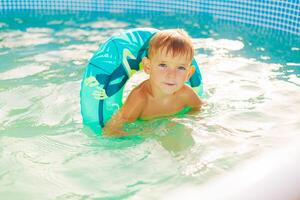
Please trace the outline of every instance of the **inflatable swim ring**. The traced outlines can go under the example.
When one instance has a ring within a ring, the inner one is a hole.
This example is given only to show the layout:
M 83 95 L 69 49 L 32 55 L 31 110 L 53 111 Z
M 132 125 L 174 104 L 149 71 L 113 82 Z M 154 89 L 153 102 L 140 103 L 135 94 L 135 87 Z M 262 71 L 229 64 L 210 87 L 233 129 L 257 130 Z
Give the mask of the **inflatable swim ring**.
M 146 56 L 149 40 L 159 30 L 150 28 L 139 28 L 137 29 L 133 29 L 112 37 L 102 44 L 89 61 L 87 65 L 81 85 L 80 97 L 81 109 L 84 124 L 96 124 L 103 127 L 110 118 L 122 105 L 123 92 L 125 84 L 127 81 L 134 73 L 142 68 L 141 63 L 142 58 Z M 192 62 L 196 69 L 195 72 L 187 83 L 195 90 L 198 95 L 202 95 L 202 79 L 200 70 L 194 58 Z

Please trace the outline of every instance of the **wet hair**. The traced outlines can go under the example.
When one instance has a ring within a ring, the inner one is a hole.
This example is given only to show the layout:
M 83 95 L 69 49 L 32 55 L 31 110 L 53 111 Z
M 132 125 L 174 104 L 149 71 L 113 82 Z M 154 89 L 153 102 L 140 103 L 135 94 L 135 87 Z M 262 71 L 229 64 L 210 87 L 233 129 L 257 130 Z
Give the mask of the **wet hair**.
M 166 54 L 172 53 L 172 56 L 186 56 L 187 59 L 191 61 L 194 55 L 194 50 L 191 38 L 190 37 L 187 32 L 182 29 L 168 29 L 166 30 L 162 30 L 156 33 L 151 39 L 149 44 L 148 55 L 150 59 L 153 55 L 154 55 L 159 52 L 166 51 Z

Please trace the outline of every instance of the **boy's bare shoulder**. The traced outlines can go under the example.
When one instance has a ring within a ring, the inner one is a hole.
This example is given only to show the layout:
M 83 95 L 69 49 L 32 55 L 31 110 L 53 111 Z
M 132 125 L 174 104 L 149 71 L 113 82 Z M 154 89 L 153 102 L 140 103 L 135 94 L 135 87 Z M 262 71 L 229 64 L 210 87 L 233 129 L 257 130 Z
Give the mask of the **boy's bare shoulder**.
M 194 90 L 193 90 L 191 86 L 185 84 L 180 90 L 180 94 L 179 92 L 180 97 L 190 97 L 196 95 L 197 95 Z
M 144 105 L 145 105 L 147 101 L 147 97 L 144 84 L 145 82 L 145 81 L 139 85 L 131 91 L 127 98 L 123 107 L 125 107 L 126 110 L 137 109 L 142 109 Z
M 180 98 L 184 101 L 187 106 L 197 106 L 202 104 L 200 97 L 199 97 L 193 89 L 193 88 L 188 85 L 184 85 L 181 89 L 179 94 L 179 98 Z
M 135 88 L 131 91 L 124 104 L 121 110 L 121 115 L 124 120 L 128 122 L 133 121 L 135 121 L 141 114 L 147 102 L 146 95 L 143 88 L 143 84 L 141 84 Z
M 136 99 L 138 102 L 142 102 L 146 100 L 147 96 L 147 92 L 145 88 L 145 85 L 146 81 L 143 82 L 131 91 L 128 97 L 128 98 L 132 99 Z

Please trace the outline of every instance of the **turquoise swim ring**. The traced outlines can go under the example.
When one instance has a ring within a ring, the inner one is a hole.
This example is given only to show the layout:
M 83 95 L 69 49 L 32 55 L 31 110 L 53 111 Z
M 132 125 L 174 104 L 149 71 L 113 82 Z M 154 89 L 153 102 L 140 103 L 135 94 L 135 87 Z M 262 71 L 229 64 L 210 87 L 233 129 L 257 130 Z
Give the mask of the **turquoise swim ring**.
M 111 117 L 122 105 L 123 92 L 125 84 L 134 72 L 138 71 L 141 67 L 140 63 L 142 59 L 147 53 L 148 44 L 151 37 L 159 30 L 151 28 L 139 28 L 135 29 L 132 29 L 110 38 L 102 44 L 89 61 L 87 65 L 81 85 L 80 97 L 81 111 L 84 124 L 100 125 L 102 128 Z M 187 83 L 195 90 L 198 95 L 202 96 L 202 79 L 201 72 L 194 58 L 192 62 L 196 69 L 194 73 Z

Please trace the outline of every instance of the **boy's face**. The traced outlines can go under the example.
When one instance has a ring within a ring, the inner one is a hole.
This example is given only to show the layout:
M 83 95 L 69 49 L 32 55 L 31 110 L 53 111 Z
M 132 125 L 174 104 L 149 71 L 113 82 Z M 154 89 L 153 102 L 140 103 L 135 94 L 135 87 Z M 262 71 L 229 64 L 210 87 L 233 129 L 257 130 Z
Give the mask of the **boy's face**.
M 149 58 L 144 58 L 143 63 L 145 71 L 150 75 L 149 79 L 152 87 L 164 94 L 172 94 L 180 89 L 184 84 L 191 76 L 195 70 L 193 66 L 191 66 L 191 60 L 187 59 L 185 55 L 179 55 L 174 57 L 170 51 L 167 55 L 166 50 L 160 50 Z

